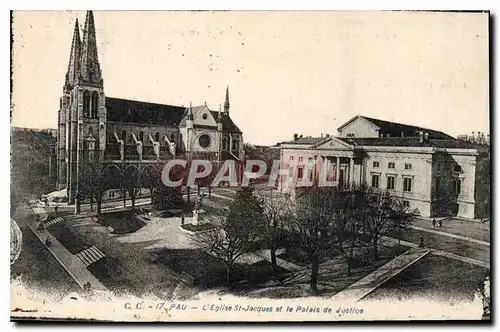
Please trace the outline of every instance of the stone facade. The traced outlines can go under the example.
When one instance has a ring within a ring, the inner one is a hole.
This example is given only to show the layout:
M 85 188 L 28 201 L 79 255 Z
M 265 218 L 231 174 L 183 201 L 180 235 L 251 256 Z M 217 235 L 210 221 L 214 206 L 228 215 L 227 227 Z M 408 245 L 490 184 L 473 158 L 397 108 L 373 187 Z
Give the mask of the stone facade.
M 319 183 L 322 171 L 327 181 L 333 181 L 333 186 L 346 187 L 352 185 L 366 185 L 377 190 L 383 190 L 402 199 L 404 203 L 424 217 L 455 216 L 467 218 L 483 218 L 475 212 L 476 180 L 476 164 L 479 153 L 475 147 L 454 139 L 430 139 L 428 133 L 424 132 L 413 137 L 379 137 L 372 124 L 362 119 L 357 119 L 339 130 L 343 137 L 302 138 L 281 144 L 281 169 L 292 167 L 289 180 L 284 176 L 280 177 L 278 183 L 281 190 L 290 191 L 297 187 L 306 174 L 306 164 L 310 161 L 317 161 L 308 176 L 314 182 Z M 356 133 L 354 137 L 345 133 Z M 328 167 L 324 167 L 326 161 L 328 161 Z M 359 137 L 364 134 L 369 137 Z

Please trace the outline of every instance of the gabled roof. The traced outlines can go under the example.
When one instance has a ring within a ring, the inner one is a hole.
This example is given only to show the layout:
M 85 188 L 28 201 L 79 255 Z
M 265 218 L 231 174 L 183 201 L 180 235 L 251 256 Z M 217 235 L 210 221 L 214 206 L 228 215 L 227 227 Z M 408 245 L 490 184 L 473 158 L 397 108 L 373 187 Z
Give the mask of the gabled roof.
M 380 132 L 385 133 L 390 133 L 394 136 L 400 136 L 402 132 L 405 136 L 414 137 L 418 137 L 420 131 L 429 133 L 429 138 L 434 139 L 454 139 L 453 137 L 442 132 L 434 130 L 421 127 L 410 125 L 382 120 L 364 116 L 357 115 L 339 127 L 338 128 L 339 132 L 340 131 L 347 126 L 359 118 L 363 118 L 375 126 L 378 127 Z
M 240 129 L 238 127 L 233 121 L 230 117 L 229 115 L 223 113 L 221 116 L 222 129 L 224 132 L 237 133 L 242 133 Z M 218 112 L 216 111 L 211 111 L 212 116 L 217 120 L 218 118 Z
M 178 126 L 185 111 L 185 107 L 152 103 L 146 102 L 123 99 L 118 98 L 106 97 L 105 102 L 107 114 L 107 121 L 124 122 L 135 123 L 168 125 L 173 126 Z

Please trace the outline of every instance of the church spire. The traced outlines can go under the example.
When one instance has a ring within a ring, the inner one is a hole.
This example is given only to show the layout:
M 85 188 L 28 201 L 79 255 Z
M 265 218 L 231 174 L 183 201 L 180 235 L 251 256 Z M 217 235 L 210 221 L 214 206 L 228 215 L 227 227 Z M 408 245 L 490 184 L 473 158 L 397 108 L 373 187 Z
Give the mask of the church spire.
M 83 41 L 82 45 L 80 69 L 80 75 L 83 82 L 88 83 L 102 85 L 102 80 L 101 71 L 99 63 L 97 50 L 95 29 L 93 11 L 87 11 L 83 36 Z
M 79 68 L 81 49 L 81 42 L 79 30 L 78 17 L 75 22 L 70 54 L 68 69 L 65 80 L 65 88 L 71 88 L 78 80 L 79 72 Z
M 229 115 L 230 104 L 229 101 L 229 88 L 227 85 L 226 91 L 226 95 L 224 105 L 224 113 L 227 115 Z

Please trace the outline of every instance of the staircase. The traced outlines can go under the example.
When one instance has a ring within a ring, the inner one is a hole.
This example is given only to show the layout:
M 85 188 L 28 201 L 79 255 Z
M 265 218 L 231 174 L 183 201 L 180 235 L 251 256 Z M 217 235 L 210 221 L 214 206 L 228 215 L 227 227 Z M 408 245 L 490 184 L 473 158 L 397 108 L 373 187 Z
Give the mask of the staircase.
M 92 264 L 105 257 L 104 253 L 102 253 L 99 249 L 94 246 L 91 247 L 82 251 L 75 255 L 84 263 L 84 265 L 87 267 Z
M 57 217 L 53 219 L 48 222 L 44 223 L 44 225 L 46 228 L 51 226 L 64 220 L 62 217 Z

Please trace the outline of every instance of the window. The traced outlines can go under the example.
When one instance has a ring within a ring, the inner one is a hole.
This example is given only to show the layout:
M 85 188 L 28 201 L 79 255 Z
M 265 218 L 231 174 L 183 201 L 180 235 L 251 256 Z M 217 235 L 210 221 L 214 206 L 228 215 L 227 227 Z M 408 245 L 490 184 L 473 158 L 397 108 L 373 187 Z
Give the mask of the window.
M 90 117 L 93 118 L 97 118 L 98 116 L 98 93 L 94 91 L 92 94 L 91 98 L 90 113 Z
M 208 117 L 208 114 L 204 113 L 202 116 L 202 117 L 205 121 Z
M 227 151 L 228 149 L 228 140 L 226 136 L 225 135 L 222 139 L 222 147 L 223 151 Z
M 210 136 L 208 134 L 204 134 L 200 136 L 198 140 L 199 141 L 199 145 L 203 148 L 208 148 L 210 146 L 211 140 Z
M 441 191 L 441 179 L 440 177 L 436 177 L 435 180 L 435 191 L 437 192 Z
M 406 200 L 403 201 L 403 205 L 405 208 L 409 208 L 410 206 L 410 202 Z
M 83 96 L 83 117 L 86 118 L 90 117 L 91 116 L 90 111 L 90 92 L 88 91 L 84 91 Z
M 347 138 L 351 138 L 355 137 L 355 134 L 351 133 L 347 133 L 346 136 Z
M 293 162 L 294 158 L 294 156 L 290 156 L 289 160 L 290 158 L 290 162 Z
M 373 166 L 374 168 L 378 168 L 379 166 L 379 162 L 377 161 L 373 161 Z
M 160 134 L 157 132 L 155 135 L 155 142 L 159 142 L 160 140 Z
M 170 137 L 170 141 L 171 143 L 175 143 L 175 137 L 174 133 L 171 133 Z
M 298 179 L 302 179 L 303 175 L 303 168 L 301 167 L 302 168 L 298 168 L 298 176 L 297 174 Z
M 412 179 L 410 178 L 404 178 L 404 183 L 403 181 L 404 186 L 403 187 L 403 191 L 407 192 L 411 192 L 412 190 Z
M 462 167 L 459 165 L 454 165 L 454 169 L 453 167 L 454 172 L 460 173 L 463 172 Z
M 410 163 L 405 163 L 405 170 L 411 170 L 412 168 L 412 164 Z
M 233 142 L 232 151 L 235 152 L 239 151 L 239 143 L 238 139 L 235 138 L 234 140 L 233 138 Z
M 144 134 L 143 131 L 140 131 L 139 136 L 139 141 L 141 141 L 142 142 L 144 138 Z
M 453 193 L 457 195 L 459 195 L 461 191 L 461 180 L 459 179 L 454 179 L 453 182 Z
M 121 136 L 121 140 L 125 143 L 124 144 L 126 143 L 126 139 L 127 135 L 125 130 L 122 130 Z
M 393 176 L 388 176 L 387 179 L 387 189 L 390 190 L 394 190 L 395 186 L 395 177 Z
M 299 157 L 298 160 L 299 163 L 303 161 L 303 157 Z
M 373 174 L 372 177 L 372 187 L 374 188 L 378 188 L 379 186 L 379 175 L 377 174 Z
M 395 163 L 393 162 L 389 162 L 388 164 L 388 168 L 393 169 L 395 168 Z

